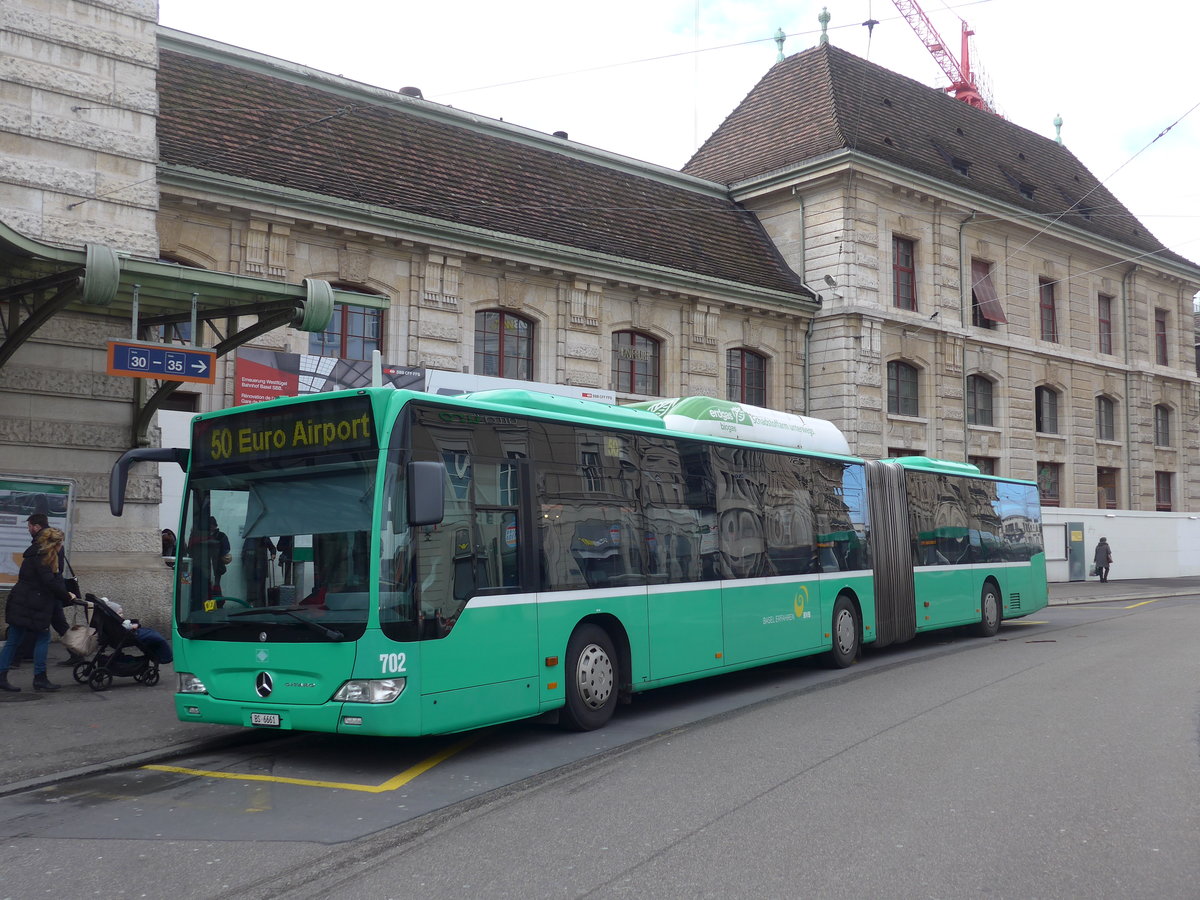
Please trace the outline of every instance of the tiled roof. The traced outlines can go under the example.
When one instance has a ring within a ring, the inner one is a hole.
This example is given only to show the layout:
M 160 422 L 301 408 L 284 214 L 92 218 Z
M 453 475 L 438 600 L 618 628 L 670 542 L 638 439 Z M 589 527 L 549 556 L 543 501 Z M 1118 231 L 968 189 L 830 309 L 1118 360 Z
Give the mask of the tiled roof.
M 319 80 L 272 72 L 262 65 L 242 65 L 162 47 L 160 51 L 158 136 L 162 163 L 218 173 L 487 230 L 731 282 L 752 290 L 766 289 L 808 296 L 753 214 L 728 199 L 717 185 L 688 188 L 690 179 L 630 163 L 606 165 L 600 155 L 574 151 L 567 142 L 559 152 L 549 140 L 518 140 L 513 129 L 440 107 L 438 114 L 413 115 L 411 104 L 379 102 L 374 94 L 327 90 Z
M 1160 242 L 1108 191 L 1066 147 L 986 111 L 979 110 L 938 91 L 828 44 L 793 55 L 775 64 L 684 167 L 683 172 L 729 184 L 768 174 L 785 172 L 817 157 L 848 149 L 1043 216 L 1063 222 L 1143 252 L 1150 251 L 1176 263 L 1195 264 L 1164 248 Z

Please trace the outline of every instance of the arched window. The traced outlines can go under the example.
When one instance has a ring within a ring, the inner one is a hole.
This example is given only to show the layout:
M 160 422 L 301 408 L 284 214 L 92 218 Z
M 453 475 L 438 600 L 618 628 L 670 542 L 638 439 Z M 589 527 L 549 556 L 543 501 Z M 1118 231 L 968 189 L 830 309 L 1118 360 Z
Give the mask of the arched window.
M 1048 386 L 1038 386 L 1035 391 L 1035 427 L 1037 432 L 1058 434 L 1058 392 Z
M 309 354 L 321 356 L 363 361 L 371 359 L 374 350 L 382 351 L 383 317 L 382 310 L 344 304 L 335 304 L 331 321 L 324 332 L 309 334 Z M 376 292 L 366 290 L 360 285 L 334 282 L 332 286 L 339 289 L 379 295 Z
M 890 414 L 913 416 L 919 415 L 918 383 L 918 370 L 912 365 L 898 361 L 894 361 L 887 364 L 887 382 L 888 410 Z
M 1166 447 L 1171 445 L 1171 410 L 1167 405 L 1159 404 L 1154 407 L 1154 442 L 1156 446 Z
M 658 395 L 660 391 L 660 342 L 653 338 L 633 331 L 619 331 L 613 333 L 613 389 L 618 392 L 651 395 Z
M 482 311 L 475 314 L 475 374 L 523 380 L 533 380 L 533 323 L 517 315 L 499 311 Z
M 986 426 L 993 426 L 993 382 L 984 376 L 980 375 L 970 375 L 967 380 L 967 416 L 968 424 Z
M 727 352 L 727 400 L 764 407 L 767 406 L 766 385 L 766 358 L 749 350 L 735 349 Z

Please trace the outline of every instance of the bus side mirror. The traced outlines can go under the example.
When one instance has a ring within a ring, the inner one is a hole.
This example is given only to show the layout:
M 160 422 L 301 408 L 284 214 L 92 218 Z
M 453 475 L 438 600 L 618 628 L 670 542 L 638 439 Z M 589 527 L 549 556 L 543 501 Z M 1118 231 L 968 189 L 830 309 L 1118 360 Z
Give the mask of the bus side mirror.
M 142 461 L 164 462 L 175 462 L 186 472 L 190 453 L 187 448 L 134 448 L 125 452 L 114 464 L 110 474 L 109 495 L 110 512 L 114 516 L 122 516 L 129 468 L 134 464 Z
M 414 461 L 407 464 L 408 521 L 411 526 L 433 525 L 442 522 L 444 515 L 444 504 L 443 487 L 446 473 L 444 464 L 436 461 Z

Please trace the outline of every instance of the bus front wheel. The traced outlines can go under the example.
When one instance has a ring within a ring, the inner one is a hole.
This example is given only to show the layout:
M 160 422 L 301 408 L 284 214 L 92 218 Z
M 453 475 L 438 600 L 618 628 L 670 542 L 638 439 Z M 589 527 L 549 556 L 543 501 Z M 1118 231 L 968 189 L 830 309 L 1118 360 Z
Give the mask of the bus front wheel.
M 609 721 L 614 713 L 618 697 L 617 673 L 619 669 L 614 645 L 608 634 L 597 625 L 586 623 L 576 628 L 568 643 L 565 661 L 566 702 L 559 723 L 566 729 L 576 731 L 590 731 L 601 727 Z
M 860 647 L 860 636 L 857 612 L 853 603 L 847 595 L 841 594 L 836 600 L 832 616 L 832 647 L 826 658 L 831 668 L 846 668 L 857 659 Z
M 993 637 L 998 633 L 1001 619 L 1001 604 L 997 587 L 990 581 L 983 586 L 981 598 L 981 620 L 975 627 L 976 634 L 981 637 Z

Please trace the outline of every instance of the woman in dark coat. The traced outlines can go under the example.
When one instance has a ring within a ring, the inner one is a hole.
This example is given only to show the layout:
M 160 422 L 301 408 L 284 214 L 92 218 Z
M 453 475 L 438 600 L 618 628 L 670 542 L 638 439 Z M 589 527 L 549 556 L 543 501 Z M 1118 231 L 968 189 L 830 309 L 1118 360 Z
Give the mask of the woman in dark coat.
M 25 552 L 16 583 L 10 592 L 6 607 L 7 639 L 0 656 L 0 690 L 20 691 L 7 680 L 8 670 L 26 634 L 35 634 L 34 653 L 34 691 L 52 691 L 60 689 L 49 682 L 46 672 L 50 622 L 55 607 L 76 597 L 66 588 L 59 566 L 59 555 L 64 539 L 63 531 L 55 528 L 43 528 L 35 537 L 33 543 Z

